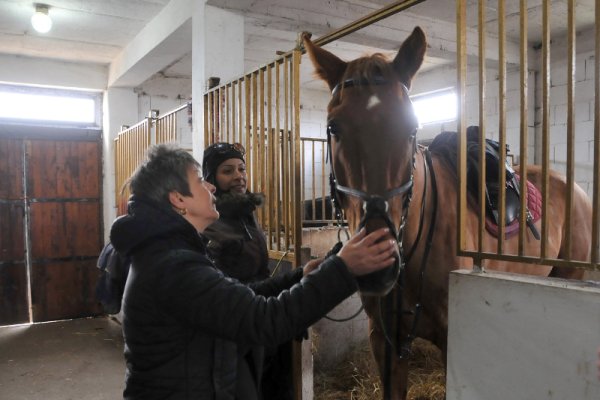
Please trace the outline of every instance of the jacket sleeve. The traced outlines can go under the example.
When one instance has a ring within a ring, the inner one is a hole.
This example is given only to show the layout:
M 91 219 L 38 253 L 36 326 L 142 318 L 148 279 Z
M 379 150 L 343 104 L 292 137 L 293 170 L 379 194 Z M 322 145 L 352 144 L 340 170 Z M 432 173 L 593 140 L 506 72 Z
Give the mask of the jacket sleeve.
M 266 297 L 255 293 L 251 288 L 225 276 L 219 271 L 209 266 L 196 263 L 187 263 L 175 266 L 157 282 L 157 302 L 171 315 L 184 324 L 194 326 L 203 333 L 245 344 L 271 345 L 290 340 L 331 310 L 339 303 L 357 290 L 356 281 L 339 257 L 331 256 L 317 270 L 303 278 L 289 289 L 281 291 L 277 297 Z
M 303 268 L 295 268 L 293 270 L 278 274 L 262 281 L 251 283 L 248 285 L 255 293 L 266 297 L 277 296 L 282 291 L 289 288 L 300 281 L 303 276 Z

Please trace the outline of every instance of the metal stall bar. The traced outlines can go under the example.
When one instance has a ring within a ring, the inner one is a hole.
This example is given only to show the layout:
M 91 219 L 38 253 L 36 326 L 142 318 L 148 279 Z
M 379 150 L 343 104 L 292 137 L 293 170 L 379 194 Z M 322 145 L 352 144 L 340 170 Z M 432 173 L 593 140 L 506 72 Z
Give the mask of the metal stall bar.
M 281 163 L 282 183 L 282 203 L 285 250 L 289 249 L 291 237 L 290 236 L 289 206 L 290 199 L 289 192 L 289 174 L 285 167 L 286 164 L 289 159 L 289 84 L 289 58 L 285 56 L 283 66 L 283 78 L 284 86 L 283 90 L 284 110 L 284 121 L 282 135 Z
M 548 236 L 549 172 L 549 134 L 550 118 L 549 114 L 550 108 L 550 19 L 550 0 L 543 0 L 542 31 L 542 80 L 541 84 L 542 88 L 541 108 L 542 118 L 542 221 L 541 244 L 541 258 L 546 260 L 548 252 L 547 248 Z
M 293 152 L 291 160 L 293 161 L 292 167 L 293 191 L 293 197 L 292 206 L 294 226 L 294 242 L 295 266 L 301 265 L 301 244 L 302 230 L 300 200 L 301 200 L 300 191 L 301 178 L 300 169 L 300 73 L 300 67 L 302 52 L 300 49 L 300 43 L 298 43 L 296 48 L 293 53 L 291 68 L 292 76 L 291 87 L 293 96 L 292 97 L 293 129 Z M 302 398 L 301 385 L 297 386 L 298 391 L 297 398 Z
M 595 87 L 594 118 L 594 159 L 593 182 L 593 212 L 591 261 L 598 269 L 599 257 L 599 248 L 600 244 L 599 239 L 600 233 L 599 233 L 600 189 L 600 83 L 600 24 L 597 22 L 600 21 L 600 6 L 596 1 L 595 10 L 595 54 L 594 65 Z
M 260 188 L 258 184 L 260 171 L 258 163 L 260 150 L 259 147 L 259 140 L 258 136 L 260 131 L 258 127 L 258 95 L 257 78 L 258 74 L 256 71 L 251 74 L 251 110 L 252 114 L 251 145 L 251 163 L 252 169 L 250 179 L 250 186 L 253 192 L 260 192 Z
M 177 114 L 182 111 L 188 109 L 188 105 L 189 104 L 185 103 L 173 110 L 156 119 L 155 123 L 156 131 L 156 143 L 178 142 L 177 121 Z
M 466 47 L 466 7 L 465 0 L 456 0 L 457 49 L 457 83 L 458 111 L 457 109 L 458 125 L 457 127 L 459 140 L 458 147 L 458 169 L 457 174 L 459 178 L 459 186 L 457 236 L 458 254 L 461 255 L 466 248 L 466 238 L 463 233 L 466 228 L 467 198 L 466 173 L 466 104 L 465 98 L 466 90 L 466 72 L 467 68 Z M 474 269 L 480 269 L 481 265 L 474 264 Z
M 275 62 L 275 80 L 276 84 L 275 89 L 275 114 L 276 128 L 274 133 L 275 137 L 274 156 L 275 166 L 274 170 L 275 174 L 275 210 L 276 236 L 275 234 L 276 246 L 276 250 L 281 251 L 282 247 L 281 244 L 282 240 L 281 233 L 280 224 L 282 220 L 282 207 L 281 203 L 282 199 L 281 174 L 280 166 L 281 162 L 281 153 L 282 139 L 280 125 L 281 120 L 280 115 L 281 99 L 280 101 L 281 92 L 280 87 L 281 69 L 280 62 Z
M 265 110 L 264 106 L 265 102 L 265 68 L 261 68 L 259 72 L 259 105 L 260 103 L 259 119 L 258 142 L 260 147 L 258 154 L 259 155 L 258 162 L 260 168 L 260 172 L 258 179 L 259 192 L 264 193 L 266 190 L 267 175 L 266 160 L 266 142 L 269 132 L 265 128 Z M 263 208 L 258 209 L 258 215 L 261 226 L 265 228 L 267 221 L 266 214 Z
M 479 47 L 478 51 L 479 61 L 478 65 L 479 81 L 479 160 L 485 160 L 486 119 L 485 115 L 486 97 L 486 57 L 485 52 L 486 48 L 485 43 L 486 31 L 486 0 L 480 0 L 478 10 L 478 18 L 479 30 L 478 34 L 479 40 Z M 479 208 L 478 213 L 479 217 L 478 230 L 478 251 L 481 253 L 483 249 L 486 213 L 485 201 L 486 203 L 485 192 L 486 162 L 479 162 L 479 172 L 478 183 L 479 191 L 478 195 L 479 201 Z M 482 267 L 482 259 L 474 259 L 474 264 Z
M 519 158 L 520 172 L 519 190 L 521 194 L 520 201 L 520 209 L 523 210 L 520 214 L 520 219 L 518 247 L 518 256 L 524 256 L 524 245 L 526 238 L 526 223 L 528 215 L 524 210 L 527 210 L 527 174 L 528 152 L 528 60 L 527 56 L 528 36 L 528 23 L 527 0 L 520 0 L 520 85 L 520 149 Z
M 498 169 L 499 173 L 498 208 L 498 241 L 497 254 L 504 254 L 505 228 L 505 214 L 506 194 L 505 190 L 506 180 L 506 169 L 503 167 L 506 159 L 506 70 L 505 47 L 506 40 L 505 23 L 506 14 L 505 11 L 505 0 L 498 0 L 498 18 L 499 64 L 498 68 L 499 82 L 498 98 L 499 106 L 499 121 L 498 130 L 499 136 L 500 166 Z
M 568 0 L 567 25 L 568 51 L 567 58 L 567 69 L 568 73 L 567 86 L 567 183 L 565 213 L 565 223 L 566 227 L 565 236 L 565 254 L 563 255 L 566 260 L 571 260 L 571 254 L 572 213 L 574 190 L 574 176 L 575 172 L 574 163 L 575 132 L 574 109 L 575 81 L 575 7 L 574 0 Z
M 277 221 L 274 216 L 274 209 L 276 205 L 273 200 L 275 196 L 274 172 L 275 168 L 274 159 L 274 148 L 276 141 L 276 136 L 273 131 L 273 103 L 272 99 L 273 71 L 273 64 L 270 64 L 267 70 L 267 154 L 267 164 L 266 175 L 267 179 L 266 183 L 267 193 L 266 203 L 267 221 L 266 229 L 269 240 L 269 246 L 271 247 L 275 229 Z

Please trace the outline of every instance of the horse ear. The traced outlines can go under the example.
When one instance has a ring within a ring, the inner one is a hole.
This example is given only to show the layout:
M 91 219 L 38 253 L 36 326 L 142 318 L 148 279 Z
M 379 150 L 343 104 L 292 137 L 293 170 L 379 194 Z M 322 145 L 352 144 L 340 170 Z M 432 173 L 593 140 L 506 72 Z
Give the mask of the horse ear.
M 340 81 L 345 71 L 347 64 L 336 56 L 320 47 L 314 45 L 310 39 L 310 34 L 303 31 L 302 36 L 304 46 L 315 68 L 316 75 L 327 82 L 331 91 Z
M 425 34 L 420 27 L 415 27 L 411 34 L 403 43 L 398 53 L 393 61 L 393 65 L 394 69 L 398 75 L 400 81 L 408 88 L 410 88 L 411 81 L 414 76 L 422 64 L 427 46 Z

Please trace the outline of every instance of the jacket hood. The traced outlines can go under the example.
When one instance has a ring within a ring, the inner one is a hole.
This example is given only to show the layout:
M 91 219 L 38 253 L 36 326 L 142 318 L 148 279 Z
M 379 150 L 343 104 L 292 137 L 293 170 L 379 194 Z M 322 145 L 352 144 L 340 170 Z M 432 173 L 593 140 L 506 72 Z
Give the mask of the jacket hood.
M 264 194 L 247 192 L 244 194 L 239 194 L 228 192 L 227 193 L 223 193 L 217 197 L 216 207 L 222 217 L 231 218 L 237 218 L 250 215 L 255 209 L 263 204 L 264 200 Z
M 110 240 L 116 250 L 123 255 L 128 255 L 137 248 L 156 239 L 164 238 L 170 240 L 176 237 L 182 237 L 189 241 L 202 240 L 200 236 L 192 225 L 180 215 L 169 207 L 161 205 L 149 199 L 136 196 L 132 196 L 128 203 L 128 213 L 117 218 L 111 227 Z

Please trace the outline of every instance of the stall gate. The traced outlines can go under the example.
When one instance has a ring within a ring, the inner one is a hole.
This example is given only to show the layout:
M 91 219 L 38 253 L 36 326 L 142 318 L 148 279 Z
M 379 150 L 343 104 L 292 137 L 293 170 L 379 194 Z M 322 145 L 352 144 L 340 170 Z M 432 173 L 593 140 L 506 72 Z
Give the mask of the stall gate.
M 179 142 L 177 119 L 178 114 L 187 110 L 191 105 L 185 104 L 160 116 L 158 110 L 151 110 L 145 119 L 130 127 L 124 126 L 114 141 L 115 179 L 115 203 L 117 210 L 117 216 L 125 214 L 127 210 L 127 202 L 130 195 L 130 191 L 126 184 L 128 179 L 145 157 L 147 149 L 153 144 Z

